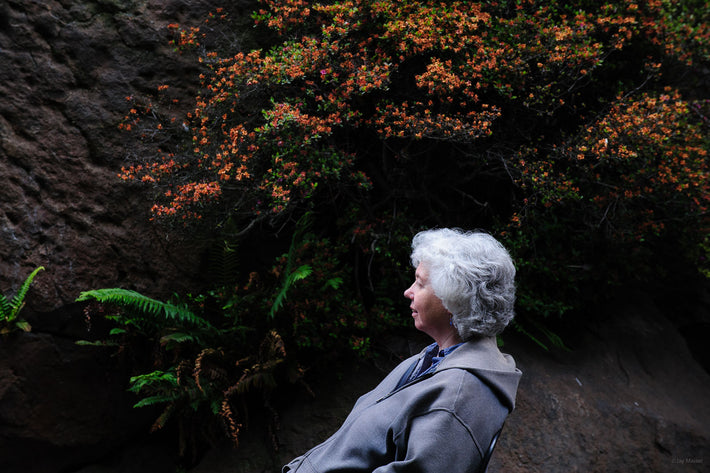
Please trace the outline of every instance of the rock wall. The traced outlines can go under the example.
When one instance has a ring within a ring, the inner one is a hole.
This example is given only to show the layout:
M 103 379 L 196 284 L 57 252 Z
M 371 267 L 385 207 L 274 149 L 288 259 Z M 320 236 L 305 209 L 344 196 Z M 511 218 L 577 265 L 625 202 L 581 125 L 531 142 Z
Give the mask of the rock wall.
M 208 8 L 207 2 L 142 0 L 128 1 L 57 1 L 11 0 L 0 3 L 0 290 L 11 294 L 36 266 L 45 266 L 27 302 L 29 311 L 47 312 L 72 302 L 82 290 L 100 287 L 126 286 L 152 295 L 170 294 L 181 285 L 196 280 L 188 272 L 199 252 L 168 239 L 166 234 L 148 223 L 148 194 L 116 179 L 127 151 L 117 125 L 129 108 L 125 97 L 153 93 L 168 76 L 177 93 L 195 92 L 196 71 L 171 50 L 166 25 L 171 22 L 189 23 Z
M 74 346 L 74 341 L 88 336 L 81 312 L 71 304 L 81 291 L 101 287 L 126 287 L 160 298 L 186 287 L 197 287 L 194 269 L 202 251 L 199 246 L 171 240 L 166 232 L 149 224 L 150 201 L 144 189 L 122 183 L 116 176 L 128 152 L 117 126 L 129 107 L 125 97 L 153 93 L 168 76 L 176 93 L 194 97 L 197 77 L 196 69 L 170 49 L 168 23 L 197 24 L 211 5 L 205 1 L 161 0 L 5 0 L 0 3 L 0 292 L 11 296 L 34 268 L 44 266 L 28 294 L 23 314 L 33 324 L 33 333 L 0 337 L 0 471 L 58 472 L 100 457 L 144 429 L 126 394 L 127 376 L 114 356 L 102 350 Z
M 141 413 L 131 409 L 131 399 L 126 391 L 127 372 L 116 367 L 108 351 L 87 348 L 79 351 L 72 340 L 58 339 L 49 334 L 18 334 L 0 343 L 0 472 L 59 472 L 91 462 L 98 462 L 126 441 L 131 435 L 147 428 L 140 418 Z
M 581 327 L 572 351 L 549 356 L 531 351 L 528 345 L 513 344 L 509 349 L 518 355 L 521 368 L 527 375 L 523 380 L 516 412 L 509 419 L 490 470 L 510 472 L 706 472 L 710 442 L 710 375 L 695 359 L 673 321 L 678 314 L 661 312 L 648 295 L 623 301 L 601 310 L 597 319 Z M 706 304 L 704 318 L 710 315 Z

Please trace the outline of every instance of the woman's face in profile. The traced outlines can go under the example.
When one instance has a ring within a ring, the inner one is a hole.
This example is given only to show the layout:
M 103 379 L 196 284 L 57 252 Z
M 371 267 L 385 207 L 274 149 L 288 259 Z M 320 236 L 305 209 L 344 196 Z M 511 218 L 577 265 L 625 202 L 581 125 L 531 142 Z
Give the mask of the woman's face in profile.
M 419 264 L 416 270 L 414 283 L 404 292 L 404 296 L 411 300 L 410 306 L 416 329 L 423 331 L 436 340 L 443 335 L 450 331 L 450 314 L 445 308 L 440 298 L 436 296 L 429 280 L 429 274 L 427 269 L 423 264 Z

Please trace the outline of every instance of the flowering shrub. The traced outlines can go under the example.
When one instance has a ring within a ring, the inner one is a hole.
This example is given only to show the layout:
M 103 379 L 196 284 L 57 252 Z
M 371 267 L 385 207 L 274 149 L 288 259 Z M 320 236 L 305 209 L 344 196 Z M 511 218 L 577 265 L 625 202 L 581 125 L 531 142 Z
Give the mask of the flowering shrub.
M 707 125 L 696 118 L 703 113 L 703 103 L 683 101 L 679 92 L 669 90 L 657 97 L 644 94 L 634 98 L 620 97 L 611 105 L 607 114 L 600 117 L 549 154 L 551 160 L 545 162 L 535 161 L 527 152 L 520 162 L 522 173 L 522 187 L 531 189 L 531 194 L 547 206 L 558 204 L 565 200 L 589 200 L 585 208 L 588 220 L 617 240 L 639 240 L 662 233 L 667 223 L 691 225 L 707 214 L 710 201 Z M 534 163 L 530 167 L 525 158 Z
M 389 233 L 388 244 L 406 247 L 413 231 L 426 226 L 443 225 L 492 228 L 513 249 L 521 270 L 520 322 L 565 311 L 583 299 L 575 288 L 581 278 L 611 274 L 602 268 L 638 264 L 615 259 L 629 248 L 651 252 L 668 237 L 682 242 L 681 252 L 702 265 L 707 259 L 708 110 L 698 66 L 707 67 L 710 57 L 708 12 L 701 1 L 609 0 L 605 2 L 516 0 L 503 1 L 259 0 L 253 12 L 255 48 L 240 49 L 208 38 L 205 27 L 170 25 L 176 49 L 195 53 L 202 68 L 201 87 L 192 109 L 184 118 L 171 113 L 170 88 L 162 85 L 158 98 L 133 99 L 122 126 L 156 147 L 155 157 L 127 163 L 120 177 L 144 182 L 156 190 L 155 219 L 198 223 L 219 230 L 237 224 L 236 234 L 259 228 L 268 233 L 290 224 L 306 212 L 314 209 L 319 230 L 297 257 L 314 272 L 288 287 L 288 313 L 293 318 L 290 344 L 325 349 L 328 333 L 349 338 L 351 348 L 364 352 L 378 300 L 399 297 L 407 254 L 388 254 L 379 236 Z M 384 274 L 380 285 L 362 285 L 363 273 L 347 259 L 369 262 L 369 271 Z M 208 18 L 210 31 L 226 30 L 234 18 L 224 9 Z M 337 278 L 344 282 L 333 299 L 322 285 Z M 367 288 L 361 294 L 342 291 L 346 284 Z M 266 268 L 254 268 L 265 280 Z

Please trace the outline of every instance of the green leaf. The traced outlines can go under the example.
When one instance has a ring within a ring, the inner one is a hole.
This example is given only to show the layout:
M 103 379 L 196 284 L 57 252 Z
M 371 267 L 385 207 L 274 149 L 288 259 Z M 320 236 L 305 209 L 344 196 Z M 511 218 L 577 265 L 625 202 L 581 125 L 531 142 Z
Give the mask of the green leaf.
M 135 408 L 145 407 L 154 405 L 162 403 L 172 402 L 178 399 L 180 397 L 175 393 L 171 393 L 169 394 L 161 394 L 147 397 L 142 399 L 133 406 Z
M 304 279 L 308 277 L 312 273 L 312 269 L 310 265 L 302 265 L 293 272 L 290 277 L 292 283 L 296 281 Z
M 278 310 L 282 307 L 287 293 L 290 288 L 296 281 L 305 279 L 312 273 L 312 269 L 310 265 L 302 265 L 287 277 L 282 288 L 277 295 L 271 309 L 269 314 L 270 318 L 273 318 Z
M 12 314 L 13 311 L 9 301 L 4 295 L 0 294 L 0 318 L 3 320 L 8 320 Z
M 160 343 L 163 345 L 171 343 L 178 343 L 191 342 L 196 341 L 196 337 L 188 333 L 176 332 L 177 333 L 172 333 L 164 336 L 160 338 Z
M 31 325 L 26 321 L 23 320 L 19 320 L 15 322 L 16 327 L 20 329 L 25 332 L 30 332 L 31 330 Z
M 107 346 L 118 346 L 118 343 L 109 341 L 100 340 L 96 341 L 78 340 L 74 344 L 81 346 L 98 346 L 102 347 Z
M 121 306 L 141 314 L 152 316 L 162 316 L 164 321 L 176 321 L 183 324 L 188 324 L 205 328 L 212 328 L 209 322 L 195 314 L 186 307 L 163 302 L 145 296 L 135 291 L 118 288 L 107 288 L 82 292 L 76 300 L 78 302 L 93 300 L 101 303 Z
M 161 370 L 157 370 L 150 373 L 135 376 L 131 377 L 129 381 L 131 385 L 128 390 L 135 393 L 138 393 L 147 387 L 156 388 L 163 388 L 168 387 L 170 388 L 178 386 L 177 378 L 174 372 L 166 372 Z
M 336 277 L 334 278 L 328 279 L 324 285 L 324 288 L 331 288 L 337 290 L 342 285 L 343 281 L 344 280 L 340 277 Z
M 45 269 L 44 267 L 40 266 L 33 271 L 26 279 L 19 290 L 10 303 L 13 309 L 13 318 L 15 318 L 21 309 L 24 304 L 24 299 L 36 275 L 41 271 Z

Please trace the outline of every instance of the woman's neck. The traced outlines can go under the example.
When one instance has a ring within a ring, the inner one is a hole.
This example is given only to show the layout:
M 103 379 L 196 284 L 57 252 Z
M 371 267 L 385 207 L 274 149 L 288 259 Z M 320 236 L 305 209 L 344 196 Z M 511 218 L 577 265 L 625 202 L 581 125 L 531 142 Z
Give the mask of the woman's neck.
M 447 334 L 442 338 L 436 339 L 435 340 L 440 350 L 445 349 L 462 342 L 462 340 L 458 334 L 458 333 L 452 326 L 451 332 Z

